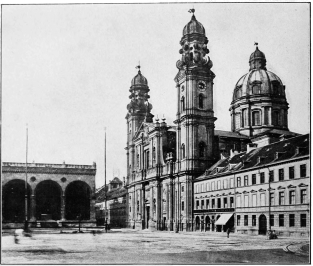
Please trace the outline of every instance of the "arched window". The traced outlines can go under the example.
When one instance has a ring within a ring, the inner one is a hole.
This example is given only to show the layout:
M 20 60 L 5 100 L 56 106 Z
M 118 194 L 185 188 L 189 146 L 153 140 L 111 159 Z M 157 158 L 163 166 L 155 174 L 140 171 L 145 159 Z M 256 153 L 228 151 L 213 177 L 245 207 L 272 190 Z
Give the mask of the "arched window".
M 241 118 L 240 113 L 237 113 L 235 116 L 235 126 L 236 130 L 238 128 L 240 128 L 241 124 Z
M 204 99 L 204 98 L 203 94 L 200 94 L 199 97 L 199 108 L 203 109 L 204 103 L 203 105 Z
M 261 112 L 259 111 L 253 111 L 252 114 L 252 126 L 256 126 L 261 125 Z
M 241 123 L 242 127 L 247 126 L 248 126 L 247 119 L 247 109 L 243 109 L 242 112 L 242 116 Z
M 199 144 L 199 157 L 204 157 L 205 155 L 205 143 L 201 141 Z
M 269 109 L 270 111 L 269 107 L 265 107 L 264 110 L 264 124 L 267 125 L 269 124 Z
M 185 110 L 185 98 L 183 95 L 181 98 L 181 112 Z
M 150 158 L 149 159 L 150 155 L 150 153 L 148 150 L 146 153 L 146 169 L 148 169 L 150 165 L 149 166 L 149 162 Z
M 137 168 L 139 168 L 139 154 L 137 154 Z
M 185 157 L 185 145 L 184 142 L 181 146 L 181 151 L 182 159 L 186 158 Z
M 273 113 L 272 120 L 273 125 L 279 125 L 279 119 L 280 121 L 279 117 L 280 119 L 279 115 L 279 111 L 277 110 L 276 112 L 276 109 Z
M 241 97 L 242 95 L 242 93 L 241 89 L 237 88 L 239 89 L 236 89 L 235 94 L 235 98 L 237 99 Z

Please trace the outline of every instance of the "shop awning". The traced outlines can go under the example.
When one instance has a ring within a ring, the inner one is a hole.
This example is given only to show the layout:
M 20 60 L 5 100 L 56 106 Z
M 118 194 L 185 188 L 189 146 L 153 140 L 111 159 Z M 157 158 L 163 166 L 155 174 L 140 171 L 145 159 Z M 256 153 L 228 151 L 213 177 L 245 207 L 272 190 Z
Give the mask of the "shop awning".
M 233 213 L 229 213 L 231 214 L 222 214 L 216 222 L 215 225 L 225 225 L 228 221 L 233 215 Z

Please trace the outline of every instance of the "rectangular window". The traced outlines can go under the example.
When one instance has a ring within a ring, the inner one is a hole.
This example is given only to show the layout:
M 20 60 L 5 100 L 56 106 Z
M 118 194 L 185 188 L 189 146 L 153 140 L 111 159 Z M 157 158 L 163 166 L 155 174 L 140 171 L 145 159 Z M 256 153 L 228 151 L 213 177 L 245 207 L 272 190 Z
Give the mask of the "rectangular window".
M 274 182 L 274 171 L 272 170 L 270 171 L 269 172 L 269 182 Z
M 215 199 L 213 199 L 211 200 L 212 204 L 212 209 L 216 208 L 215 207 Z
M 300 191 L 300 203 L 303 204 L 307 203 L 307 191 L 308 190 L 304 189 Z
M 131 212 L 131 207 L 129 207 L 129 212 Z
M 306 164 L 302 164 L 304 165 L 300 165 L 300 177 L 306 177 Z
M 221 189 L 221 182 L 219 180 L 217 183 L 217 189 Z
M 237 215 L 237 226 L 240 226 L 240 215 Z
M 294 167 L 289 167 L 289 179 L 294 179 Z
M 233 208 L 234 206 L 234 198 L 232 197 L 230 197 L 230 208 Z
M 183 212 L 184 210 L 184 201 L 182 201 L 182 205 L 181 206 Z
M 240 187 L 241 185 L 241 178 L 239 177 L 237 177 L 237 187 Z
M 252 206 L 255 207 L 256 207 L 257 203 L 257 195 L 256 194 L 252 194 Z
M 284 179 L 284 169 L 279 169 L 279 181 L 283 181 Z
M 300 214 L 300 223 L 301 227 L 306 227 L 306 214 Z
M 221 198 L 218 198 L 217 201 L 217 208 L 221 208 Z
M 181 189 L 182 192 L 184 192 L 184 186 L 182 186 Z
M 198 193 L 199 185 L 197 184 L 196 186 L 195 193 Z
M 260 206 L 265 206 L 265 193 L 261 193 L 260 196 Z
M 244 207 L 249 207 L 249 199 L 248 195 L 244 195 L 244 201 L 245 203 Z
M 224 201 L 223 205 L 224 203 L 224 208 L 225 208 L 229 207 L 227 205 L 227 198 L 225 196 Z
M 279 192 L 279 205 L 284 205 L 285 203 L 285 201 L 284 196 L 285 198 L 284 192 Z
M 244 178 L 244 186 L 248 186 L 248 175 L 245 175 Z
M 204 192 L 204 184 L 201 184 L 201 192 Z
M 196 209 L 199 209 L 199 201 L 197 199 L 196 204 Z
M 274 193 L 270 193 L 270 204 L 271 206 L 275 205 L 275 196 L 274 198 L 275 194 Z
M 206 186 L 206 191 L 210 191 L 210 183 L 207 183 Z
M 228 187 L 227 184 L 228 186 L 227 181 L 229 181 L 225 179 L 223 182 L 223 188 L 225 189 L 229 188 Z
M 265 174 L 266 173 L 262 172 L 260 174 L 260 182 L 261 184 L 265 183 Z
M 289 227 L 294 227 L 295 223 L 295 214 L 289 214 Z
M 215 189 L 215 182 L 212 182 L 211 186 L 211 190 L 214 191 Z
M 230 180 L 230 188 L 233 188 L 234 186 L 234 179 L 232 177 Z
M 210 207 L 209 203 L 209 199 L 207 199 L 206 202 L 206 208 L 209 209 Z
M 248 226 L 248 215 L 244 215 L 244 226 Z
M 295 204 L 295 191 L 289 191 L 289 204 Z
M 256 184 L 256 174 L 252 174 L 252 184 Z
M 236 199 L 236 205 L 237 209 L 239 207 L 241 207 L 241 197 L 239 194 Z
M 252 215 L 252 226 L 256 226 L 256 215 Z
M 204 209 L 204 200 L 201 200 L 201 209 Z
M 274 226 L 274 216 L 272 213 L 270 216 L 270 225 L 273 226 Z
M 282 227 L 284 226 L 284 214 L 279 214 L 279 226 Z

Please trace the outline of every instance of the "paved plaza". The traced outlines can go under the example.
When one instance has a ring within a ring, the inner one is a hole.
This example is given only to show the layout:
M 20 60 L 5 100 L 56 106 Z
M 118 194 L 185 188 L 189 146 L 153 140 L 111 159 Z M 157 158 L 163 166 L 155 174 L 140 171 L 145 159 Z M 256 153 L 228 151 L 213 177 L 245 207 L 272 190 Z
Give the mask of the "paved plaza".
M 283 237 L 275 240 L 267 240 L 265 236 L 252 236 L 231 234 L 229 239 L 225 233 L 197 232 L 165 232 L 161 231 L 153 232 L 146 230 L 142 231 L 126 230 L 113 230 L 108 233 L 92 233 L 88 232 L 72 234 L 70 229 L 61 234 L 60 230 L 35 232 L 29 237 L 21 237 L 20 243 L 16 245 L 12 232 L 5 232 L 2 237 L 2 264 L 206 264 L 211 263 L 218 264 L 233 263 L 284 264 L 309 264 L 309 256 L 284 251 L 289 244 L 302 246 L 310 241 L 307 240 Z

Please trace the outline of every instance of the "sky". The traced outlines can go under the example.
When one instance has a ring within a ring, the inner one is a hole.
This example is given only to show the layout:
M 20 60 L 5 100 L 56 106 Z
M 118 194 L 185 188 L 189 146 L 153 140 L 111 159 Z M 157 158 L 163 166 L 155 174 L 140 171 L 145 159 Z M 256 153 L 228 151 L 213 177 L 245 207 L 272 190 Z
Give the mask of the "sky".
M 191 20 L 191 14 L 187 11 L 194 6 L 196 19 L 205 27 L 214 73 L 214 113 L 217 118 L 215 129 L 230 130 L 230 118 L 229 109 L 235 84 L 241 76 L 249 71 L 249 56 L 255 49 L 254 42 L 258 42 L 260 50 L 266 54 L 267 69 L 278 75 L 286 87 L 286 96 L 289 103 L 289 130 L 300 133 L 308 133 L 310 129 L 310 25 L 309 4 L 305 3 L 168 3 L 158 4 L 148 3 L 144 4 L 81 4 L 59 5 L 2 5 L 2 162 L 25 162 L 26 146 L 26 125 L 28 125 L 28 162 L 80 164 L 86 165 L 97 164 L 96 187 L 104 185 L 104 127 L 107 134 L 107 181 L 118 175 L 121 180 L 126 174 L 126 107 L 129 102 L 129 90 L 132 78 L 138 73 L 136 67 L 140 61 L 142 74 L 147 78 L 151 97 L 149 101 L 153 106 L 152 113 L 160 118 L 164 116 L 171 125 L 175 119 L 177 103 L 174 78 L 177 73 L 176 62 L 180 59 L 179 44 L 184 26 Z

